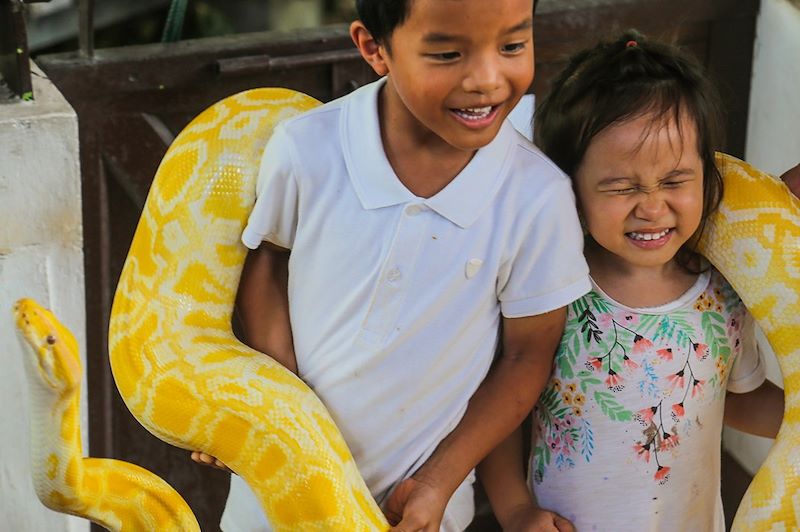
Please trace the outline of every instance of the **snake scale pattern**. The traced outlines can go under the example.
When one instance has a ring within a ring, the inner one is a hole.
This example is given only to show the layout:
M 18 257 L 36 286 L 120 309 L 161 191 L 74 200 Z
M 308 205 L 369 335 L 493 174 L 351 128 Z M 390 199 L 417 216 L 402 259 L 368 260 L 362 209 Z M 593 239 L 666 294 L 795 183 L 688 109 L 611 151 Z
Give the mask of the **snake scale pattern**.
M 159 168 L 148 197 L 118 286 L 111 317 L 109 343 L 112 369 L 119 390 L 130 411 L 149 431 L 169 444 L 214 455 L 249 482 L 276 530 L 387 530 L 387 524 L 359 474 L 344 440 L 321 402 L 302 381 L 269 358 L 241 344 L 231 332 L 232 307 L 246 251 L 239 238 L 255 198 L 255 181 L 262 151 L 275 123 L 319 104 L 315 99 L 286 89 L 257 89 L 234 95 L 210 107 L 187 126 L 170 147 Z M 779 358 L 786 392 L 785 419 L 772 451 L 754 479 L 737 513 L 734 530 L 797 530 L 800 511 L 800 455 L 794 451 L 800 441 L 800 204 L 781 182 L 732 157 L 719 156 L 727 190 L 719 211 L 709 222 L 699 248 L 733 285 L 764 331 Z M 68 335 L 54 320 L 26 337 L 34 351 L 45 349 L 53 330 Z M 65 430 L 37 434 L 47 446 L 73 446 L 73 456 L 80 456 L 80 447 Z M 54 427 L 59 426 L 58 416 L 77 417 L 54 404 L 49 415 Z M 34 465 L 39 479 L 52 467 L 43 453 Z M 58 509 L 80 515 L 81 508 L 63 506 Z M 108 492 L 127 489 L 107 481 Z M 176 517 L 185 512 L 173 497 Z M 38 490 L 46 505 L 48 494 Z

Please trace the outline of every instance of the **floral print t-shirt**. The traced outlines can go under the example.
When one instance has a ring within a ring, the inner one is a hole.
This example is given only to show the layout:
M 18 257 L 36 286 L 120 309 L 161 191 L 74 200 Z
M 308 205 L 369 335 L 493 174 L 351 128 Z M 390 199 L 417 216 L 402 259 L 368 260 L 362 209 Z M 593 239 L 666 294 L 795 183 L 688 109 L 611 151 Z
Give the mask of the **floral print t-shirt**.
M 656 308 L 632 309 L 613 300 L 598 287 L 569 306 L 566 327 L 555 360 L 553 373 L 533 414 L 534 433 L 528 480 L 540 505 L 571 520 L 579 531 L 721 531 L 725 529 L 720 492 L 721 432 L 726 391 L 741 393 L 755 389 L 765 380 L 764 367 L 754 339 L 753 321 L 737 295 L 720 274 L 713 270 L 700 275 L 696 283 L 678 300 Z

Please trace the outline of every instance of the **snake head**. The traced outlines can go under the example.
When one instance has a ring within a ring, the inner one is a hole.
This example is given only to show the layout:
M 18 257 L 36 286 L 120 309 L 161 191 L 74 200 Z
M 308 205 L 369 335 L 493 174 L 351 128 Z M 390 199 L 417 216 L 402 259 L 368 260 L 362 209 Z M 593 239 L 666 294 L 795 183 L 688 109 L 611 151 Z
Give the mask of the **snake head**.
M 44 386 L 57 392 L 68 393 L 76 390 L 80 383 L 82 373 L 78 345 L 74 335 L 49 311 L 31 299 L 21 299 L 14 306 L 15 322 L 21 337 L 24 350 L 29 353 L 29 365 Z

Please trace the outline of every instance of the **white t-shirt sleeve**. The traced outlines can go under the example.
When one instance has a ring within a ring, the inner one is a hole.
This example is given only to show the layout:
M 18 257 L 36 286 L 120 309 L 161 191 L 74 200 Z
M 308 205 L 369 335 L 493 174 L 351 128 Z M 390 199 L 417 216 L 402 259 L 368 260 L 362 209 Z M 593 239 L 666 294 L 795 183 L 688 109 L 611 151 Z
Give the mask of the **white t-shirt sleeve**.
M 292 144 L 284 128 L 280 124 L 274 131 L 263 153 L 256 186 L 256 202 L 242 235 L 242 241 L 249 249 L 256 249 L 264 240 L 284 248 L 292 249 L 297 223 L 298 188 L 292 161 Z
M 742 345 L 740 353 L 732 367 L 727 386 L 727 391 L 735 393 L 745 393 L 755 390 L 766 380 L 765 366 L 762 353 L 756 340 L 756 324 L 750 313 L 746 312 L 743 318 L 741 340 Z
M 503 316 L 509 318 L 529 316 L 545 313 L 566 305 L 591 290 L 587 264 L 583 255 L 583 235 L 576 212 L 575 201 L 571 186 L 567 179 L 559 179 L 542 191 L 538 204 L 530 206 L 537 211 L 513 258 L 498 282 L 498 296 Z

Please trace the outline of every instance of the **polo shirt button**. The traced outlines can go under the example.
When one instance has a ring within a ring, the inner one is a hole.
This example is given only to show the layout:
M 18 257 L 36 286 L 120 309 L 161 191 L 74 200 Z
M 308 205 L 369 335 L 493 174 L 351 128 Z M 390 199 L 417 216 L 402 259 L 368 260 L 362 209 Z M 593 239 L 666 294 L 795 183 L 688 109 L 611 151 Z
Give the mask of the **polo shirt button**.
M 411 205 L 406 208 L 406 214 L 409 216 L 416 216 L 421 213 L 424 209 L 422 206 L 418 205 Z
M 395 267 L 388 272 L 386 277 L 388 281 L 392 282 L 400 280 L 402 278 L 402 274 L 399 268 Z

